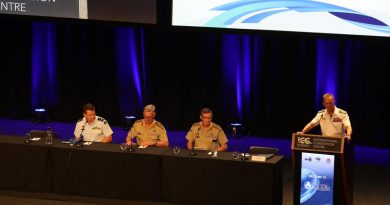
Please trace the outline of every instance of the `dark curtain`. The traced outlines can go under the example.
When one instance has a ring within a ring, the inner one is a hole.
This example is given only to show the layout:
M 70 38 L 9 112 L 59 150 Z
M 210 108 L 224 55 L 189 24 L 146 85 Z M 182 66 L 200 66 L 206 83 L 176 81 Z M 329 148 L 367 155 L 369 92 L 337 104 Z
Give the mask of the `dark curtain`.
M 326 50 L 327 55 L 337 55 L 336 66 L 337 76 L 332 80 L 337 86 L 337 106 L 348 111 L 354 130 L 353 136 L 357 143 L 381 146 L 389 146 L 389 135 L 385 129 L 385 120 L 389 113 L 388 105 L 389 94 L 386 90 L 390 83 L 388 79 L 389 55 L 390 42 L 388 39 L 360 38 L 317 37 L 304 35 L 244 33 L 229 33 L 217 30 L 173 29 L 157 27 L 123 26 L 81 22 L 63 22 L 49 22 L 55 25 L 49 28 L 55 29 L 56 53 L 57 64 L 56 71 L 57 105 L 47 105 L 43 99 L 42 105 L 49 108 L 51 119 L 56 121 L 75 122 L 81 115 L 81 105 L 86 102 L 92 102 L 97 107 L 97 114 L 104 117 L 112 124 L 120 124 L 123 115 L 134 115 L 140 118 L 144 104 L 152 103 L 157 106 L 157 120 L 161 121 L 168 129 L 187 130 L 195 122 L 199 120 L 199 112 L 202 107 L 211 107 L 214 112 L 214 121 L 224 127 L 231 122 L 242 122 L 246 128 L 246 134 L 268 137 L 291 138 L 291 133 L 302 129 L 315 115 L 318 109 L 322 109 L 320 102 L 323 90 L 319 90 L 316 85 L 325 83 L 317 74 L 328 70 L 318 65 L 319 52 L 318 47 L 320 39 L 338 44 Z M 31 82 L 32 30 L 33 22 L 23 20 L 1 21 L 3 28 L 0 36 L 3 40 L 0 50 L 1 81 L 0 86 L 0 116 L 11 118 L 29 118 L 32 109 Z M 125 55 L 121 48 L 126 48 L 127 44 L 135 47 Z M 121 61 L 131 58 L 128 70 Z M 130 35 L 132 40 L 120 39 Z M 129 34 L 117 35 L 130 30 Z M 128 54 L 135 51 L 136 55 Z M 132 80 L 140 81 L 135 84 Z
M 31 40 L 30 36 L 31 30 L 31 22 L 27 21 L 13 21 L 5 17 L 1 22 L 3 28 L 0 34 L 2 44 L 0 47 L 0 71 L 1 75 L 0 84 L 0 115 L 6 117 L 16 118 L 27 117 L 25 116 L 31 112 L 30 103 L 31 71 L 30 67 L 31 61 Z

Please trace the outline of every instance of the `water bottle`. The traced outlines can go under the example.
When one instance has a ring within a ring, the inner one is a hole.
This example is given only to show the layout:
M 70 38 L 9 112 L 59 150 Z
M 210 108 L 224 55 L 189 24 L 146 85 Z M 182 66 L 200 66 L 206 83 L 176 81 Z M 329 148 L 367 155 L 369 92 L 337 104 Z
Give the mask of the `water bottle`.
M 53 136 L 52 129 L 49 127 L 47 127 L 46 134 L 46 144 L 48 145 L 52 145 L 53 143 Z

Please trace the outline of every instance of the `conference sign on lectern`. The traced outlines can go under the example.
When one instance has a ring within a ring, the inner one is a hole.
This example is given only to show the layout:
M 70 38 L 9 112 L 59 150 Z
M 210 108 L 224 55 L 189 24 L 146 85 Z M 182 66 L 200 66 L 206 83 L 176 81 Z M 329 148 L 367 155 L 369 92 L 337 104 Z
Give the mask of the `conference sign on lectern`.
M 300 134 L 293 133 L 292 138 L 292 150 L 311 151 L 320 152 L 339 153 L 343 153 L 344 151 L 344 138 L 342 137 L 324 136 L 320 135 Z
M 293 134 L 292 141 L 292 151 L 299 150 L 299 156 L 296 163 L 295 169 L 297 180 L 299 177 L 299 182 L 295 183 L 294 200 L 294 204 L 307 205 L 330 205 L 337 204 L 335 201 L 335 164 L 336 158 L 335 154 L 339 153 L 343 153 L 344 141 L 342 137 L 326 137 L 319 135 Z M 300 186 L 298 186 L 300 181 Z

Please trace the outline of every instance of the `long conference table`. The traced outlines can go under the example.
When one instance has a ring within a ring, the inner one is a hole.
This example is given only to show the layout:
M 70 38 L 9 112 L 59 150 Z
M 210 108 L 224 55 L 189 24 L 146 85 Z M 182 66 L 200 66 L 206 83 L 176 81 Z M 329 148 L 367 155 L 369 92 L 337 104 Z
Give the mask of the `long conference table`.
M 58 140 L 52 145 L 47 145 L 41 140 L 26 144 L 23 137 L 0 135 L 0 189 L 33 192 L 51 192 L 61 194 L 145 201 L 160 201 L 178 204 L 242 204 L 281 205 L 283 200 L 282 163 L 283 156 L 275 156 L 264 162 L 256 162 L 248 160 L 233 160 L 231 152 L 219 152 L 217 158 L 211 158 L 206 151 L 196 151 L 197 156 L 190 156 L 188 149 L 182 149 L 179 154 L 174 154 L 171 148 L 148 147 L 144 149 L 136 148 L 134 152 L 122 151 L 118 144 L 110 144 L 96 143 L 78 148 L 69 146 Z

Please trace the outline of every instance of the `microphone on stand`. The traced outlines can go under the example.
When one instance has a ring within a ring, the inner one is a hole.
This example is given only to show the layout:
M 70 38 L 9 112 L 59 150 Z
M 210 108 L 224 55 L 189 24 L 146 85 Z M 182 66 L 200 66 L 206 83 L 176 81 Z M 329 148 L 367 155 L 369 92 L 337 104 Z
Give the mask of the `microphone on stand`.
M 133 148 L 133 143 L 134 142 L 130 141 L 129 150 L 129 152 L 133 152 L 136 150 L 134 149 Z
M 87 121 L 87 119 L 82 127 L 79 139 L 75 142 L 76 147 L 79 148 L 83 146 L 84 139 L 83 135 L 83 131 L 84 132 Z
M 199 136 L 199 133 L 200 127 L 199 127 L 196 134 L 193 139 L 192 144 L 191 152 L 188 154 L 191 156 L 196 156 L 197 154 L 195 152 L 195 140 L 196 136 Z
M 193 139 L 191 151 L 189 154 L 191 156 L 196 156 L 197 155 L 194 150 L 195 144 L 195 139 Z
M 343 133 L 343 131 L 337 128 L 335 124 L 332 122 L 333 114 L 332 114 L 330 118 L 330 121 L 332 125 L 337 131 L 338 133 L 339 131 L 340 137 L 345 137 L 345 133 Z

